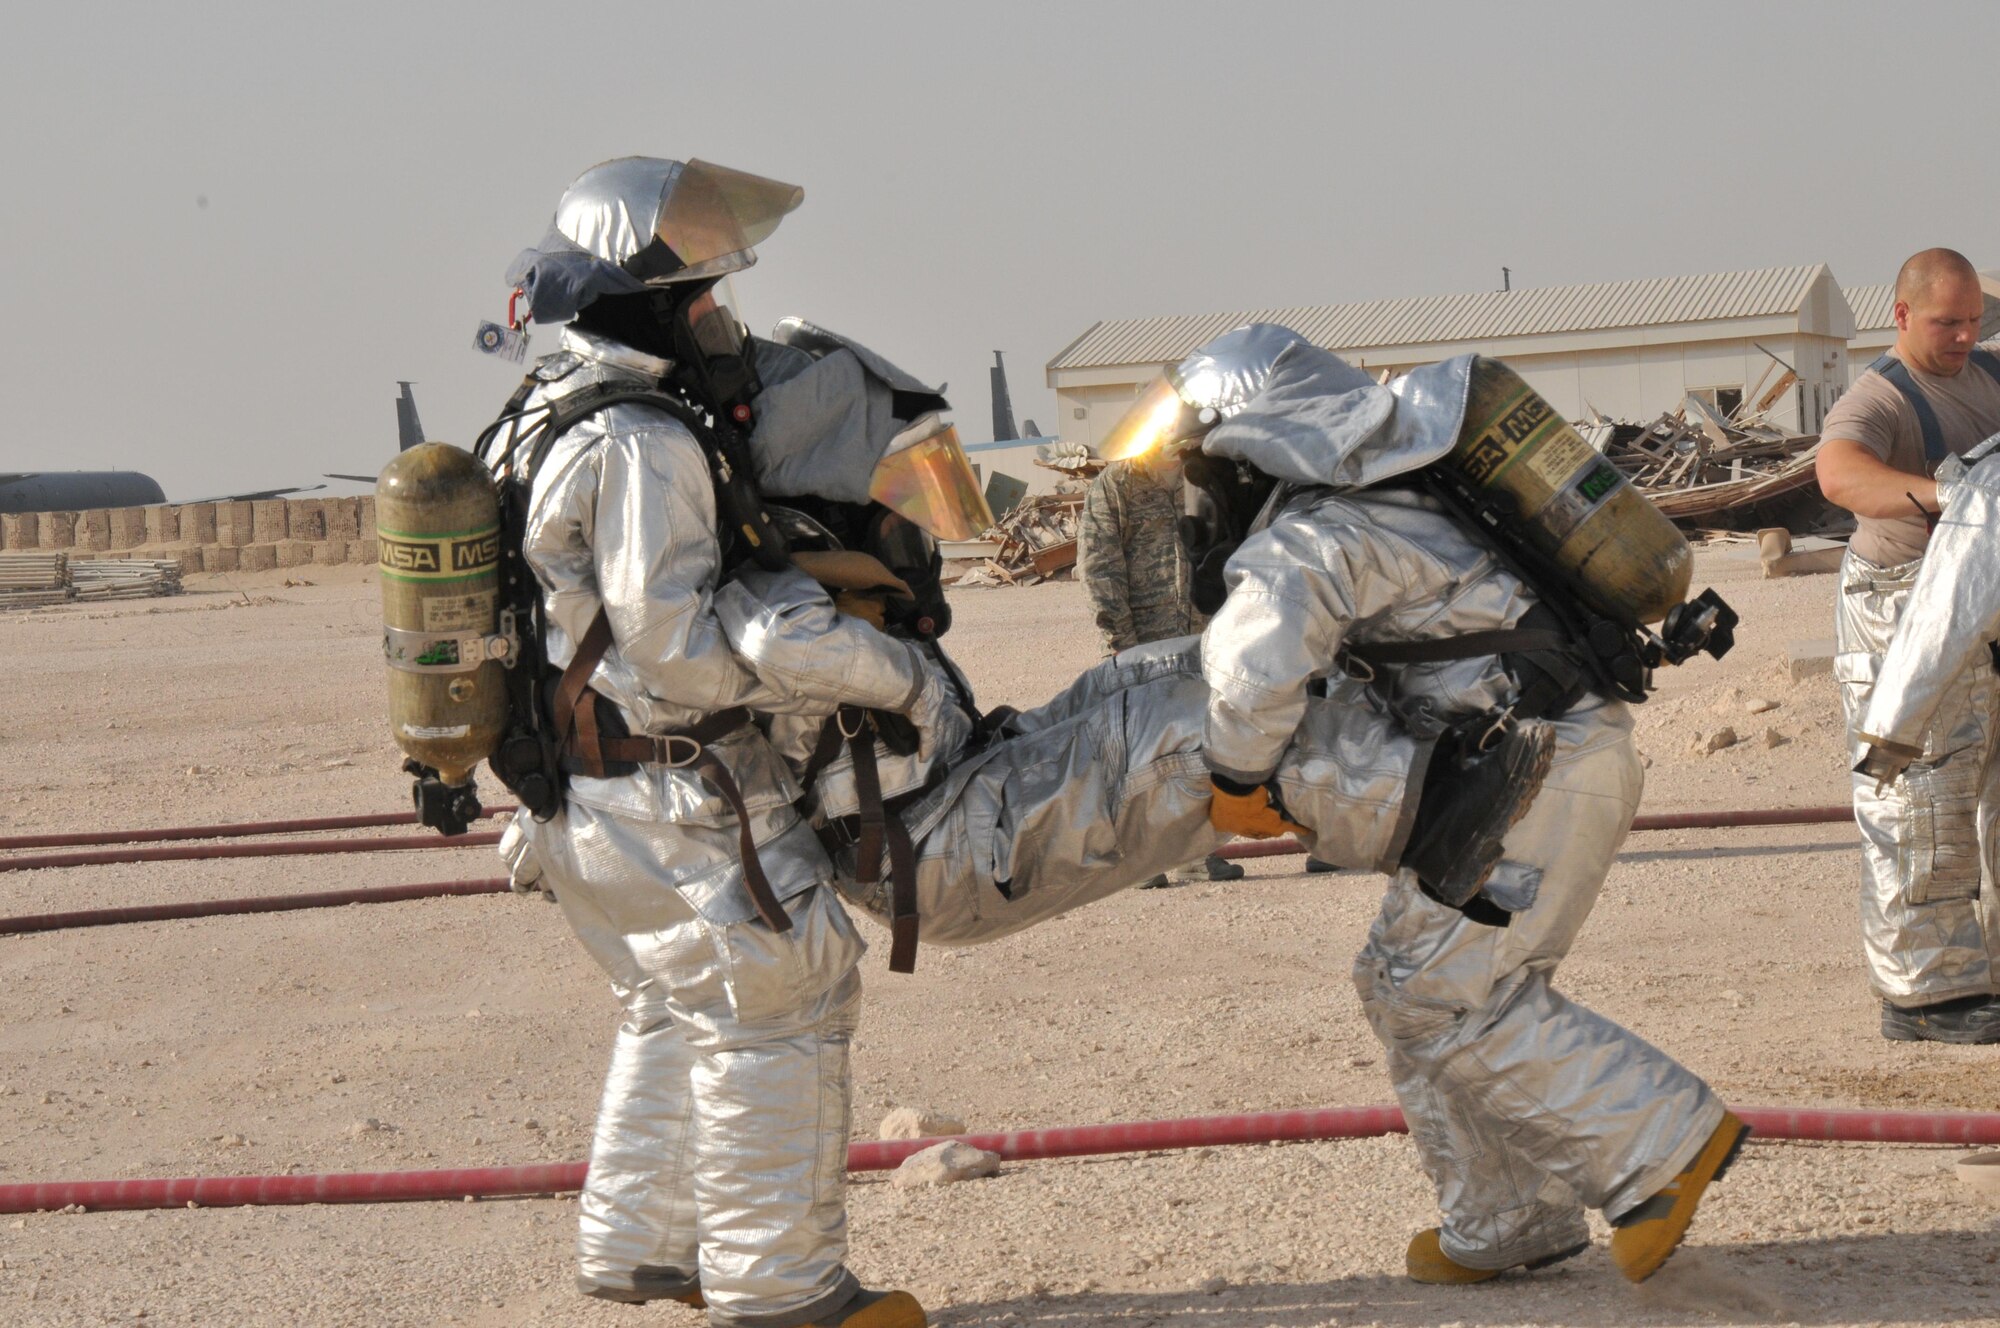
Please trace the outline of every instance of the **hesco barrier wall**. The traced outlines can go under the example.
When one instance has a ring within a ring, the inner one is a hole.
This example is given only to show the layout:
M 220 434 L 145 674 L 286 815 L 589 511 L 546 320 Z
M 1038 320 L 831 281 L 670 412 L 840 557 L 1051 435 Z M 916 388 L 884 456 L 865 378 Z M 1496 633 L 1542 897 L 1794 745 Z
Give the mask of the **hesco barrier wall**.
M 377 559 L 373 495 L 356 497 L 195 503 L 131 508 L 0 514 L 0 551 L 67 551 L 74 560 L 98 555 L 179 561 L 183 572 L 247 571 L 347 563 L 373 564 Z

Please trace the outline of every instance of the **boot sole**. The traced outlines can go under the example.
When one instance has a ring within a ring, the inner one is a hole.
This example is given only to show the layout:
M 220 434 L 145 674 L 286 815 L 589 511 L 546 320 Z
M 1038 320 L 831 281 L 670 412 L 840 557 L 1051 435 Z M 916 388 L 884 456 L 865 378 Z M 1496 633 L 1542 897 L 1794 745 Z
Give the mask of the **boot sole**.
M 1643 1282 L 1658 1272 L 1679 1249 L 1708 1188 L 1723 1179 L 1734 1164 L 1751 1133 L 1751 1128 L 1738 1120 L 1735 1134 L 1706 1180 L 1693 1195 L 1677 1198 L 1670 1214 L 1662 1220 L 1668 1223 L 1670 1238 L 1666 1250 L 1654 1261 L 1640 1272 L 1620 1266 L 1620 1272 L 1634 1283 Z M 1693 1165 L 1698 1168 L 1714 1143 L 1713 1136 Z
M 1885 1040 L 1908 1043 L 1930 1042 L 1952 1045 L 1988 1045 L 2000 1043 L 2000 1028 L 1983 1031 L 1947 1032 L 1935 1032 L 1898 1026 L 1893 1028 L 1885 1026 L 1880 1031 Z

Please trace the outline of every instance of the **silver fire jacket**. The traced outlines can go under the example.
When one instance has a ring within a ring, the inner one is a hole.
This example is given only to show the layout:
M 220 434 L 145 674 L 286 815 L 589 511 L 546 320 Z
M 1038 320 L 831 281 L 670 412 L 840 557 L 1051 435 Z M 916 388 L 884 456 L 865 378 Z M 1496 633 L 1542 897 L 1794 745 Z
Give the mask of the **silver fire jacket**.
M 2000 633 L 2000 555 L 1996 555 L 1995 532 L 2000 530 L 2000 454 L 1990 455 L 1968 468 L 1952 489 L 1880 667 L 1858 739 L 1913 759 L 1922 755 L 1924 734 L 1945 696 Z
M 1248 785 L 1271 777 L 1318 681 L 1339 674 L 1336 657 L 1347 643 L 1425 641 L 1514 626 L 1534 603 L 1522 583 L 1428 498 L 1404 489 L 1345 494 L 1314 487 L 1286 500 L 1266 528 L 1250 536 L 1230 559 L 1225 575 L 1228 597 L 1203 638 L 1203 666 L 1211 691 L 1204 749 L 1210 770 Z M 1487 657 L 1401 667 L 1377 685 L 1400 717 L 1416 731 L 1509 702 L 1516 691 L 1514 681 L 1496 658 Z

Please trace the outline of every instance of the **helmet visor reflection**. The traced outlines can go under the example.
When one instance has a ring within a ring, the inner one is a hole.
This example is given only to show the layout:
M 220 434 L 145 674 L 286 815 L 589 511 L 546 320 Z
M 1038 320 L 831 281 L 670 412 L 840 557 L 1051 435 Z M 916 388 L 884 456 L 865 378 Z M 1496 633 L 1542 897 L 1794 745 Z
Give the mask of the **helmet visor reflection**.
M 993 518 L 953 427 L 931 417 L 928 429 L 921 423 L 906 432 L 874 468 L 868 496 L 942 540 L 967 540 L 976 538 L 993 525 Z
M 656 228 L 657 237 L 670 248 L 686 269 L 673 275 L 678 281 L 747 266 L 755 257 L 747 253 L 775 231 L 781 219 L 803 202 L 803 188 L 693 159 L 672 176 L 663 199 Z
M 1163 444 L 1175 441 L 1192 430 L 1193 412 L 1185 404 L 1168 378 L 1162 377 L 1145 390 L 1113 428 L 1098 450 L 1109 461 L 1126 461 L 1145 455 Z

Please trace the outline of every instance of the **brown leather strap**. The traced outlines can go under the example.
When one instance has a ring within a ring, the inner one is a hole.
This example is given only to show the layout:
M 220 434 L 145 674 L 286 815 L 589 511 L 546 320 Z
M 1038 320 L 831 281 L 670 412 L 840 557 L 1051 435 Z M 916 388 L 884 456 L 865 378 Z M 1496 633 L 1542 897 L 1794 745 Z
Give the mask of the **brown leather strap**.
M 693 764 L 695 770 L 713 784 L 732 808 L 739 824 L 739 849 L 742 860 L 745 886 L 759 915 L 774 931 L 783 932 L 791 930 L 791 919 L 777 898 L 762 868 L 744 800 L 732 776 L 720 760 L 704 746 Z
M 567 748 L 575 726 L 574 722 L 578 706 L 588 688 L 590 677 L 612 643 L 612 630 L 606 613 L 601 607 L 577 647 L 572 659 L 561 675 L 552 703 L 558 744 Z M 601 772 L 603 758 L 593 751 L 581 754 L 585 760 L 595 762 Z
M 842 707 L 835 718 L 852 754 L 857 799 L 855 880 L 861 884 L 872 884 L 880 879 L 883 849 L 887 847 L 889 857 L 891 948 L 889 967 L 893 973 L 914 972 L 919 932 L 914 845 L 900 817 L 885 808 L 874 747 L 876 732 L 873 718 L 855 707 Z
M 692 727 L 663 734 L 618 738 L 600 738 L 595 727 L 595 693 L 576 711 L 577 729 L 570 753 L 587 762 L 590 758 L 576 749 L 588 732 L 600 766 L 606 761 L 664 765 L 691 769 L 710 784 L 730 807 L 738 823 L 739 845 L 745 887 L 760 918 L 775 931 L 789 931 L 793 925 L 763 870 L 750 823 L 750 815 L 738 785 L 721 759 L 711 749 L 711 745 L 751 721 L 750 711 L 740 706 L 717 712 Z

